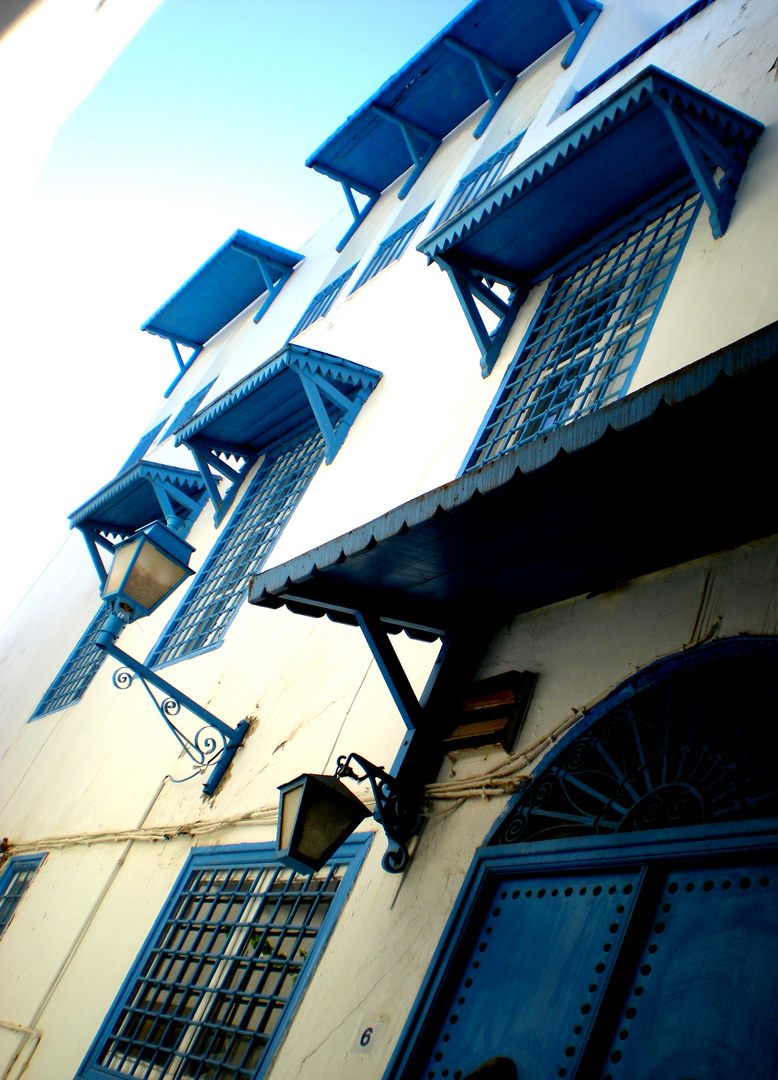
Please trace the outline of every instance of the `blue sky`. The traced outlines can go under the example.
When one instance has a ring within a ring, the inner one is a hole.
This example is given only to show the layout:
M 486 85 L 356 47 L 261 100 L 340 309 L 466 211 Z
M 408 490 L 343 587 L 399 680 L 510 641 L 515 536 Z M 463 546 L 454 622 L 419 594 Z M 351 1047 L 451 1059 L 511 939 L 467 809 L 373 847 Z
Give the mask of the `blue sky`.
M 6 338 L 5 395 L 1 412 L 7 450 L 18 465 L 7 501 L 20 528 L 3 530 L 3 553 L 16 569 L 0 594 L 1 624 L 68 535 L 67 514 L 109 481 L 138 438 L 175 371 L 169 344 L 139 331 L 140 324 L 238 227 L 294 250 L 344 204 L 340 186 L 304 167 L 304 160 L 390 76 L 466 5 L 461 0 L 165 0 L 59 128 L 39 169 L 36 164 L 22 190 L 0 208 L 0 236 L 4 237 L 3 318 Z M 30 84 L 56 100 L 57 82 L 42 64 L 40 72 L 30 71 Z M 138 0 L 108 0 L 94 18 L 113 16 L 108 7 Z M 24 165 L 24 147 L 9 147 Z

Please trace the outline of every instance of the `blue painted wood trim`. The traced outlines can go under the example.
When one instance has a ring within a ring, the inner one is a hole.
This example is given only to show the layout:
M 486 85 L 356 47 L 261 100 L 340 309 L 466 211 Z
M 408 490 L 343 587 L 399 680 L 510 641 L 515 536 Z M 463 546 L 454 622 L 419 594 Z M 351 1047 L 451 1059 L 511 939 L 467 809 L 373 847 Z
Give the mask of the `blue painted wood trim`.
M 377 617 L 356 610 L 356 619 L 385 682 L 407 729 L 414 729 L 418 727 L 422 712 L 420 704 L 412 688 L 407 676 L 389 639 L 386 628 Z
M 309 373 L 300 370 L 298 373 L 305 393 L 323 438 L 329 455 L 333 444 L 335 432 L 320 393 L 319 387 Z
M 438 259 L 439 263 L 447 273 L 458 300 L 481 352 L 480 362 L 484 379 L 491 373 L 520 308 L 528 294 L 526 290 L 515 287 L 507 303 L 490 289 L 486 282 L 467 267 L 453 266 L 446 260 Z M 476 299 L 489 308 L 500 320 L 490 335 L 477 306 Z
M 208 497 L 212 504 L 216 513 L 221 509 L 222 499 L 218 489 L 217 482 L 209 467 L 208 461 L 209 453 L 197 447 L 188 446 L 194 457 L 199 472 L 204 482 Z
M 178 343 L 171 338 L 168 338 L 178 360 L 182 365 L 179 371 L 173 380 L 169 385 L 164 392 L 163 397 L 168 398 L 199 355 L 203 347 L 202 345 L 189 345 L 184 342 L 180 342 L 194 349 L 188 360 L 182 362 L 180 352 L 177 347 Z
M 485 430 L 491 419 L 503 392 L 506 386 L 512 377 L 514 364 L 510 363 L 507 368 L 502 380 L 492 401 L 486 411 L 475 437 L 468 450 L 461 467 L 456 475 L 461 476 L 470 466 Z M 516 353 L 517 358 L 523 354 L 531 338 L 538 320 L 541 316 L 545 305 L 546 297 L 553 281 L 549 277 L 546 287 L 520 343 Z
M 653 329 L 673 280 L 676 271 L 681 261 L 686 246 L 699 213 L 703 201 L 700 200 L 679 243 L 676 256 L 668 272 L 659 297 L 655 305 L 639 346 L 635 353 L 632 365 L 625 377 L 619 398 L 623 398 L 630 392 L 631 382 L 642 358 L 651 336 Z
M 560 63 L 563 69 L 569 68 L 573 62 L 580 48 L 594 24 L 602 9 L 601 4 L 597 3 L 596 9 L 591 11 L 583 23 L 579 23 L 566 0 L 559 0 L 566 14 L 570 11 L 569 18 L 574 30 L 574 38 Z M 593 4 L 597 0 L 592 0 Z
M 78 526 L 79 530 L 84 538 L 91 558 L 99 579 L 101 592 L 107 580 L 107 571 L 100 557 L 97 546 L 99 544 L 111 552 L 115 551 L 115 546 L 106 539 L 98 534 L 93 530 L 82 526 Z
M 378 200 L 379 195 L 375 195 L 370 197 L 366 205 L 352 224 L 340 240 L 336 245 L 336 251 L 339 253 L 343 251 L 349 241 L 358 229 Z
M 494 117 L 516 82 L 516 78 L 512 77 L 505 81 L 493 96 L 489 107 L 479 122 L 474 130 L 473 135 L 474 139 L 479 139 L 488 128 Z
M 262 318 L 290 276 L 294 268 L 285 268 L 285 272 L 273 283 L 269 285 L 264 301 L 256 313 L 253 318 L 254 323 L 258 323 Z M 263 265 L 262 261 L 258 259 L 259 265 L 266 283 L 272 280 L 267 272 L 267 268 Z
M 668 102 L 656 94 L 653 100 L 663 113 L 667 120 L 696 184 L 709 207 L 709 221 L 714 238 L 719 238 L 726 232 L 734 204 L 738 186 L 748 159 L 742 154 L 742 161 L 736 161 L 736 156 L 722 146 L 718 146 L 709 132 L 703 140 L 700 132 L 675 112 Z M 704 157 L 703 145 L 715 163 L 723 169 L 724 175 L 720 183 L 716 183 Z
M 473 133 L 474 138 L 479 139 L 488 127 L 508 93 L 515 83 L 517 76 L 494 61 L 447 35 L 442 39 L 444 45 L 470 59 L 475 67 L 480 81 L 490 103 L 490 107 L 479 122 Z M 486 74 L 491 72 L 500 81 L 496 89 Z
M 404 199 L 407 195 L 441 143 L 441 139 L 415 124 L 393 113 L 389 110 L 374 102 L 370 109 L 386 120 L 399 126 L 414 167 L 398 193 L 398 199 Z M 415 142 L 415 138 L 427 144 L 425 150 L 421 151 Z

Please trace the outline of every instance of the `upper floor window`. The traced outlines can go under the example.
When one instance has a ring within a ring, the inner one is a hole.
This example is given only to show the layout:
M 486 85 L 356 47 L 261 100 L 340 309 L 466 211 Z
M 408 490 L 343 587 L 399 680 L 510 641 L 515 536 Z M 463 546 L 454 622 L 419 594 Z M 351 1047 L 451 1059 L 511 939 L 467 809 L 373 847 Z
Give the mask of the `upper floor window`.
M 701 199 L 695 194 L 649 218 L 636 230 L 604 242 L 584 259 L 553 277 L 527 336 L 515 358 L 465 468 L 474 468 L 535 437 L 571 421 L 626 394 L 650 330 L 690 232 Z
M 117 472 L 117 476 L 122 473 L 144 457 L 168 422 L 169 417 L 167 417 L 144 434 L 139 440 L 125 461 Z
M 323 457 L 325 441 L 318 429 L 283 449 L 268 453 L 209 556 L 195 577 L 188 591 L 151 654 L 148 663 L 155 666 L 171 663 L 191 654 L 219 645 L 243 598 L 249 576 L 259 569 L 277 540 Z
M 327 937 L 366 847 L 364 838 L 348 841 L 325 867 L 311 875 L 298 874 L 273 862 L 270 845 L 194 850 L 81 1069 L 80 1077 L 126 1076 L 158 1079 L 218 1077 L 222 1080 L 250 1080 L 267 1063 Z
M 63 666 L 41 699 L 31 717 L 35 719 L 63 709 L 79 700 L 104 660 L 107 654 L 95 645 L 95 638 L 104 621 L 106 612 L 102 604 Z
M 425 219 L 430 209 L 428 206 L 381 242 L 354 286 L 355 291 L 389 265 L 400 258 L 409 245 L 411 239 L 419 226 Z
M 697 0 L 683 11 L 646 38 L 637 46 L 626 53 L 617 61 L 602 72 L 579 90 L 571 102 L 571 106 L 586 97 L 599 87 L 603 85 L 634 61 L 646 53 L 659 42 L 679 28 L 697 14 L 712 4 L 715 0 Z
M 335 302 L 353 273 L 355 266 L 351 266 L 342 274 L 332 281 L 314 296 L 302 316 L 289 336 L 291 340 L 313 323 L 324 316 L 328 312 Z
M 489 190 L 505 173 L 514 152 L 524 137 L 525 131 L 522 132 L 460 179 L 436 223 L 435 229 L 446 222 Z
M 0 937 L 2 937 L 16 910 L 45 856 L 41 853 L 37 855 L 12 857 L 0 875 Z

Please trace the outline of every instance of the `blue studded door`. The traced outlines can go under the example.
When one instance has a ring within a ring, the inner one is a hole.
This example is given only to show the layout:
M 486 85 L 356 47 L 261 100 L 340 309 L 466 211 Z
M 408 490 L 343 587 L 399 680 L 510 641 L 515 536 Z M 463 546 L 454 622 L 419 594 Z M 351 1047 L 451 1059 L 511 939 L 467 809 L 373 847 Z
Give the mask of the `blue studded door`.
M 721 641 L 658 661 L 612 691 L 564 738 L 512 802 L 475 858 L 384 1079 L 388 1080 L 777 1080 L 778 1068 L 778 764 L 771 730 L 778 707 L 778 638 L 739 638 Z
M 508 1058 L 515 1066 L 518 1080 L 593 1078 L 611 1080 L 773 1080 L 778 1074 L 778 1031 L 773 1004 L 778 998 L 778 875 L 773 865 L 744 863 L 716 868 L 647 866 L 628 870 L 508 879 L 498 885 L 421 1076 L 428 1080 L 462 1080 L 493 1058 Z
M 515 1062 L 519 1078 L 572 1076 L 574 1063 L 590 1034 L 644 875 L 639 871 L 620 872 L 507 880 L 498 887 L 423 1075 L 431 1080 L 459 1080 L 491 1057 L 508 1056 Z

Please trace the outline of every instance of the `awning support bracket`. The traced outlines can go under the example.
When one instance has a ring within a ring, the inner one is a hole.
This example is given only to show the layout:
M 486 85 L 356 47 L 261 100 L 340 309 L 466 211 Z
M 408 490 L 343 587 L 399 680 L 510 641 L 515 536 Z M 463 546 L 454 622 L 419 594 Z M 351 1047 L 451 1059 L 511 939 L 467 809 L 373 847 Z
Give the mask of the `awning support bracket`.
M 79 524 L 78 528 L 85 541 L 99 579 L 101 592 L 107 578 L 107 572 L 99 553 L 98 546 L 103 548 L 112 556 L 115 551 L 115 545 L 94 528 Z
M 737 153 L 733 148 L 726 148 L 708 131 L 704 130 L 690 118 L 679 116 L 670 103 L 656 93 L 652 99 L 664 114 L 693 177 L 709 209 L 709 221 L 714 238 L 721 238 L 728 227 L 739 183 L 747 163 L 746 155 Z M 717 184 L 713 174 L 716 167 L 721 169 L 723 174 Z
M 214 525 L 220 524 L 233 501 L 246 474 L 256 461 L 258 455 L 247 448 L 218 447 L 209 445 L 195 437 L 185 443 L 195 459 L 196 465 L 205 485 L 208 497 L 214 508 Z M 218 449 L 243 459 L 243 464 L 238 470 L 234 469 L 218 456 Z M 216 476 L 212 470 L 218 472 L 231 483 L 223 497 L 219 490 Z
M 527 290 L 513 285 L 507 302 L 496 294 L 485 275 L 460 266 L 455 267 L 441 259 L 440 264 L 447 273 L 474 337 L 481 351 L 481 365 L 483 377 L 487 377 L 492 370 L 520 307 L 527 295 Z M 498 324 L 491 333 L 487 329 L 475 300 L 479 301 L 500 318 Z
M 183 376 L 192 365 L 204 347 L 200 344 L 167 336 L 167 338 L 172 348 L 179 369 L 178 372 L 173 380 L 164 392 L 163 397 L 168 398 Z M 182 345 L 193 350 L 190 356 L 185 361 L 181 354 L 179 346 Z
M 230 246 L 232 250 L 255 260 L 262 276 L 266 289 L 265 299 L 252 319 L 255 323 L 259 322 L 282 288 L 292 273 L 294 268 L 274 261 L 252 250 L 237 242 L 233 242 Z M 274 279 L 272 271 L 276 272 L 276 277 Z
M 298 374 L 325 443 L 325 463 L 330 464 L 343 443 L 350 427 L 361 408 L 367 395 L 364 391 L 358 394 L 353 401 L 343 394 L 327 380 L 317 373 L 306 371 L 295 362 L 287 365 Z M 341 412 L 337 425 L 333 426 L 321 395 L 328 398 Z
M 571 65 L 586 37 L 594 24 L 602 9 L 602 5 L 595 0 L 590 0 L 592 9 L 583 22 L 577 17 L 569 0 L 557 0 L 574 34 L 574 38 L 561 62 L 562 69 L 566 69 Z
M 389 639 L 388 632 L 379 619 L 356 610 L 356 619 L 385 682 L 407 729 L 412 730 L 418 727 L 421 717 L 421 706 L 396 653 Z
M 407 729 L 390 771 L 401 784 L 417 788 L 434 777 L 439 767 L 440 755 L 440 741 L 446 733 L 444 729 L 453 714 L 453 707 L 474 677 L 494 628 L 482 628 L 476 631 L 450 630 L 442 637 L 439 651 L 420 697 L 416 696 L 394 648 L 390 642 L 386 626 L 378 616 L 355 609 L 355 617 Z
M 494 116 L 516 81 L 516 75 L 498 63 L 450 36 L 445 36 L 442 43 L 450 49 L 466 57 L 472 61 L 490 104 L 489 108 L 476 127 L 473 133 L 474 138 L 478 139 L 485 132 Z M 495 76 L 499 84 L 496 88 L 490 75 Z
M 373 102 L 371 109 L 383 118 L 397 125 L 401 131 L 412 162 L 414 166 L 409 176 L 398 193 L 398 199 L 404 199 L 437 149 L 442 140 L 433 134 Z M 416 140 L 419 140 L 427 146 L 423 151 L 419 149 Z
M 150 484 L 165 519 L 166 524 L 175 531 L 181 529 L 184 523 L 182 515 L 177 511 L 174 502 L 198 514 L 202 505 L 170 482 L 146 476 L 146 481 Z M 118 546 L 92 525 L 85 522 L 77 526 L 83 537 L 98 576 L 101 590 L 107 579 L 107 572 L 99 553 L 98 546 L 113 556 Z M 120 535 L 118 529 L 114 535 Z

